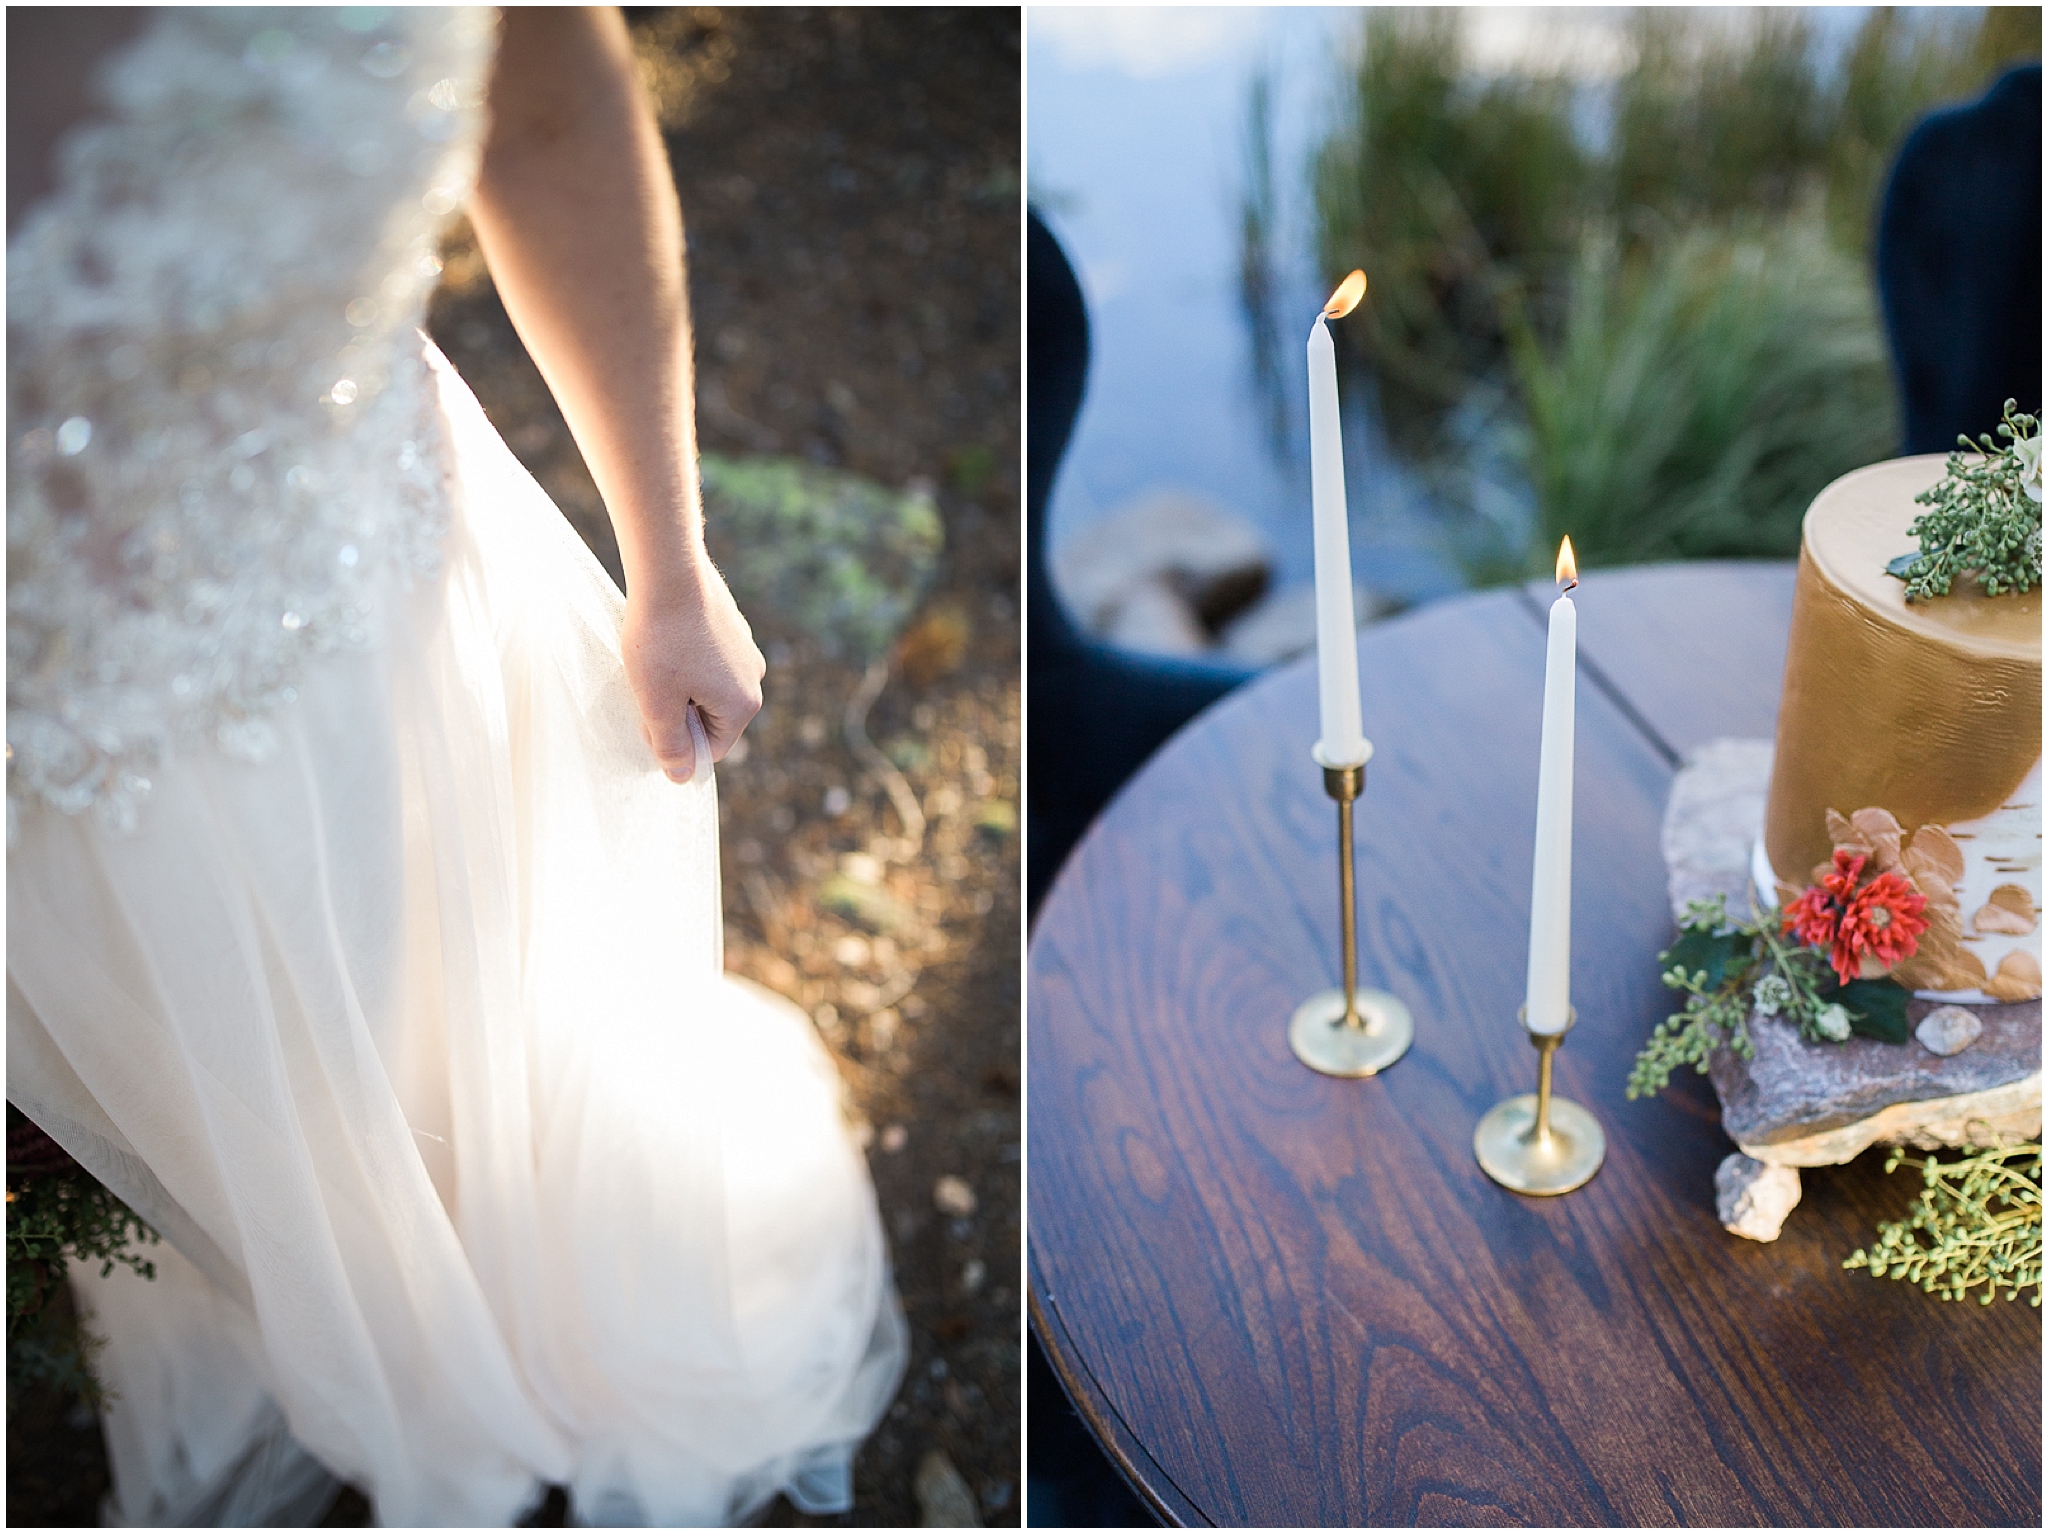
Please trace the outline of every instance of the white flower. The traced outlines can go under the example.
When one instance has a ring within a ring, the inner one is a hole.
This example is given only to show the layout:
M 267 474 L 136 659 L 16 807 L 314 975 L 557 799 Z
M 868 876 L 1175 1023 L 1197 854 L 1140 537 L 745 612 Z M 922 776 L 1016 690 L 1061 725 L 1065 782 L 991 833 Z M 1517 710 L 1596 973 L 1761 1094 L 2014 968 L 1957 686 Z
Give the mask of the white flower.
M 1849 1015 L 1843 1006 L 1836 1002 L 1822 1009 L 1816 1019 L 1816 1025 L 1820 1033 L 1830 1041 L 1841 1042 L 1850 1036 L 1851 1028 Z
M 1760 1016 L 1776 1017 L 1792 997 L 1791 985 L 1780 974 L 1770 974 L 1759 980 L 1755 986 L 1754 999 L 1755 1009 Z
M 2041 463 L 2042 437 L 2037 435 L 2014 443 L 2012 449 L 2021 471 L 2022 486 L 2028 496 L 2037 503 L 2044 501 Z

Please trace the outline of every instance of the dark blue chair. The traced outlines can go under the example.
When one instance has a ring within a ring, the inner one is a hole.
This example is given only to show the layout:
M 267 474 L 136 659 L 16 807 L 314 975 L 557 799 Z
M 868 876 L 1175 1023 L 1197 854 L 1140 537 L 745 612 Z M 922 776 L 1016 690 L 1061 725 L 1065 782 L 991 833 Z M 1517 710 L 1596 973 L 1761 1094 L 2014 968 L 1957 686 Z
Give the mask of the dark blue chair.
M 1046 522 L 1051 490 L 1083 398 L 1089 353 L 1088 320 L 1079 285 L 1061 247 L 1033 209 L 1028 219 L 1027 637 L 1029 802 L 1027 845 L 1027 909 L 1034 911 L 1060 865 L 1086 828 L 1129 775 L 1179 727 L 1254 672 L 1242 667 L 1139 655 L 1094 641 L 1077 629 L 1056 596 L 1046 568 Z
M 2042 129 L 2041 66 L 2036 63 L 2009 69 L 1979 100 L 1931 113 L 1912 130 L 1899 151 L 1883 200 L 1877 231 L 1877 270 L 1882 306 L 1903 406 L 1905 453 L 1947 452 L 1964 433 L 1973 439 L 1996 428 L 2005 399 L 2016 399 L 2021 410 L 2037 414 L 2042 401 L 2042 310 L 2041 219 Z

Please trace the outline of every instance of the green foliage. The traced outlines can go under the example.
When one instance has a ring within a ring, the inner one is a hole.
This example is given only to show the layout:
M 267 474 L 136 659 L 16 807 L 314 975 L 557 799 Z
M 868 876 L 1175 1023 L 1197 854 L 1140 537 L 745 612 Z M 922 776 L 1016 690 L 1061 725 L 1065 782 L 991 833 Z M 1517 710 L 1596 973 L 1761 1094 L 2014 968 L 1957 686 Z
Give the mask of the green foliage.
M 51 1318 L 53 1292 L 64 1283 L 68 1260 L 100 1261 L 103 1277 L 119 1263 L 152 1280 L 156 1269 L 134 1246 L 158 1241 L 156 1233 L 98 1181 L 76 1168 L 8 1179 L 6 1237 L 8 1383 L 11 1389 L 36 1384 L 51 1386 L 97 1405 L 102 1396 L 89 1368 L 97 1340 L 55 1325 Z
M 1966 436 L 1958 439 L 1962 451 L 1949 454 L 1945 479 L 1915 499 L 1933 509 L 1916 519 L 1908 531 L 1920 541 L 1919 551 L 1893 560 L 1887 570 L 1905 581 L 1907 601 L 1949 594 L 1954 579 L 1973 575 L 1988 595 L 2030 591 L 2042 581 L 2042 503 L 2026 493 L 2023 483 L 2030 475 L 2039 490 L 2039 420 L 2016 412 L 2016 401 L 2006 400 L 1998 432 L 2007 442 L 1999 447 L 1988 434 L 1974 445 Z
M 1699 925 L 1687 925 L 1675 943 L 1659 956 L 1660 968 L 1676 968 L 1681 974 L 1696 977 L 1698 988 L 1708 991 L 1719 990 L 1729 979 L 1738 979 L 1748 971 L 1753 962 L 1753 944 L 1748 934 L 1736 928 L 1724 926 L 1718 919 L 1710 923 L 1703 919 Z
M 1807 192 L 1834 124 L 1818 74 L 1813 27 L 1800 10 L 1762 10 L 1748 33 L 1670 9 L 1638 8 L 1630 17 L 1626 33 L 1634 64 L 1616 82 L 1613 131 L 1607 161 L 1608 211 L 1636 230 L 1650 234 L 1655 220 L 1670 225 L 1743 213 L 1787 211 Z
M 914 612 L 935 575 L 942 538 L 941 524 L 929 495 L 896 493 L 859 477 L 791 459 L 729 459 L 706 453 L 699 459 L 706 507 L 706 542 L 743 609 L 775 617 L 820 640 L 828 651 L 866 665 L 881 656 Z
M 1474 578 L 1502 578 L 1547 565 L 1560 533 L 1570 531 L 1584 563 L 1791 553 L 1805 503 L 1829 478 L 1894 450 L 1897 414 L 1866 268 L 1875 204 L 1898 143 L 1925 110 L 1979 91 L 1999 68 L 2040 53 L 2039 10 L 1933 11 L 1872 7 L 1837 70 L 1826 70 L 1808 20 L 1798 11 L 1757 11 L 1751 27 L 1696 9 L 1641 8 L 1631 15 L 1604 142 L 1576 129 L 1588 92 L 1556 73 L 1481 75 L 1470 67 L 1457 11 L 1371 8 L 1335 128 L 1313 163 L 1318 249 L 1330 277 L 1363 265 L 1372 283 L 1366 304 L 1336 332 L 1345 366 L 1369 374 L 1393 448 L 1484 531 L 1455 420 L 1474 398 L 1507 391 L 1540 514 L 1529 548 L 1457 550 Z
M 1706 1073 L 1717 1050 L 1727 1049 L 1747 1059 L 1755 1054 L 1748 1026 L 1752 1015 L 1785 1016 L 1812 1042 L 1839 1042 L 1854 1034 L 1894 1043 L 1905 1042 L 1907 991 L 1888 978 L 1840 985 L 1824 954 L 1782 931 L 1782 912 L 1772 907 L 1746 923 L 1731 920 L 1719 896 L 1691 904 L 1677 940 L 1658 957 L 1663 984 L 1686 995 L 1684 1006 L 1658 1024 L 1633 1065 L 1625 1092 L 1630 1100 L 1662 1091 L 1674 1071 L 1687 1066 Z
M 1556 341 L 1544 343 L 1533 324 L 1516 326 L 1512 358 L 1527 421 L 1522 453 L 1538 507 L 1528 573 L 1543 573 L 1561 536 L 1570 533 L 1583 567 L 1683 558 L 1789 556 L 1797 551 L 1803 514 L 1812 497 L 1833 478 L 1888 453 L 1898 437 L 1892 390 L 1874 299 L 1856 263 L 1827 244 L 1810 220 L 1769 230 L 1696 228 L 1630 260 L 1613 239 L 1591 242 L 1579 260 Z
M 1852 1254 L 1843 1267 L 1867 1269 L 1873 1277 L 1905 1280 L 1947 1300 L 1962 1300 L 1975 1291 L 1980 1304 L 1990 1305 L 2002 1290 L 2008 1300 L 2031 1288 L 2031 1304 L 2040 1307 L 2042 1288 L 2042 1145 L 2038 1141 L 1947 1161 L 1913 1157 L 1896 1148 L 1885 1163 L 1888 1174 L 1902 1164 L 1921 1168 L 1925 1188 L 1906 1219 L 1880 1225 L 1877 1245 Z
M 1288 386 L 1291 349 L 1283 345 L 1273 246 L 1279 215 L 1279 189 L 1274 170 L 1274 72 L 1270 62 L 1255 70 L 1249 86 L 1243 150 L 1245 181 L 1239 204 L 1239 299 L 1250 331 L 1255 391 L 1265 411 L 1268 436 L 1276 449 L 1285 450 L 1291 417 L 1299 407 Z
M 1705 1074 L 1716 1051 L 1725 1047 L 1746 1059 L 1754 1056 L 1754 1044 L 1748 1033 L 1749 1008 L 1746 997 L 1728 986 L 1707 986 L 1705 974 L 1674 966 L 1663 973 L 1664 984 L 1687 993 L 1685 1006 L 1659 1024 L 1634 1062 L 1626 1088 L 1627 1098 L 1650 1096 L 1663 1089 L 1674 1072 L 1687 1065 Z
M 1904 987 L 1888 979 L 1857 979 L 1836 990 L 1823 992 L 1823 1000 L 1838 1002 L 1848 1014 L 1852 1033 L 1894 1044 L 1904 1044 L 1911 1035 L 1906 1008 L 1911 995 Z
M 1344 103 L 1345 119 L 1319 153 L 1314 170 L 1322 265 L 1336 275 L 1363 266 L 1371 282 L 1368 301 L 1334 333 L 1349 359 L 1377 375 L 1386 429 L 1403 450 L 1424 454 L 1439 447 L 1443 422 L 1476 377 L 1499 363 L 1504 349 L 1497 292 L 1503 281 L 1540 281 L 1569 259 L 1576 237 L 1590 168 L 1570 125 L 1571 91 L 1563 80 L 1508 77 L 1482 82 L 1463 68 L 1460 19 L 1452 11 L 1373 9 L 1366 14 L 1363 48 Z

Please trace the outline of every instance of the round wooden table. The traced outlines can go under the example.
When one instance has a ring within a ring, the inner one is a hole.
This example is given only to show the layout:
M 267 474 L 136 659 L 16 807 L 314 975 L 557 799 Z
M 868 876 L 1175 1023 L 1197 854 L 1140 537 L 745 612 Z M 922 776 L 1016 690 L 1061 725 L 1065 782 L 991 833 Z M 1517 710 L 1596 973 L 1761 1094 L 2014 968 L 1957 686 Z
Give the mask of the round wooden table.
M 1290 1010 L 1339 975 L 1334 808 L 1309 757 L 1316 713 L 1313 661 L 1292 665 L 1233 694 L 1176 737 L 1124 788 L 1065 866 L 1038 919 L 1029 954 L 1029 1230 L 1032 1320 L 1079 1411 L 1139 1492 L 1170 1523 L 1248 1525 L 2041 1524 L 2041 1312 L 2024 1303 L 1954 1304 L 1840 1265 L 1918 1194 L 1917 1173 L 1882 1174 L 1882 1153 L 1804 1174 L 1804 1200 L 1769 1246 L 1727 1235 L 1714 1214 L 1712 1172 L 1730 1149 L 1705 1079 L 1689 1075 L 1656 1101 L 1624 1100 L 1629 1062 L 1670 1001 L 1654 959 L 1672 935 L 1658 829 L 1681 755 L 1717 736 L 1770 737 L 1792 593 L 1789 565 L 1725 564 L 1590 573 L 1581 589 L 1572 989 L 1579 1022 L 1557 1057 L 1557 1089 L 1600 1117 L 1608 1156 L 1591 1184 L 1559 1199 L 1520 1198 L 1487 1180 L 1473 1158 L 1474 1123 L 1501 1098 L 1533 1089 L 1536 1055 L 1515 1021 L 1524 979 L 1547 592 L 1511 590 L 1440 604 L 1360 635 L 1365 721 L 1377 748 L 1357 810 L 1361 983 L 1395 992 L 1416 1016 L 1413 1050 L 1373 1080 L 1327 1079 L 1297 1064 L 1286 1041 Z

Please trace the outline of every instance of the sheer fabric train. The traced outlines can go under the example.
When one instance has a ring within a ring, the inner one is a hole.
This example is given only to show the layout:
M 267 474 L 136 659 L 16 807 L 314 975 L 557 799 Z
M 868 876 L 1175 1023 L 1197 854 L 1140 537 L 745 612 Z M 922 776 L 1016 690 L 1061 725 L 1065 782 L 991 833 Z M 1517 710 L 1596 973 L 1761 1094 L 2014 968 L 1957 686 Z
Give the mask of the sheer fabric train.
M 8 1096 L 165 1234 L 156 1281 L 73 1273 L 88 1325 L 104 1336 L 116 1522 L 255 1523 L 316 1517 L 336 1475 L 364 1487 L 385 1524 L 506 1524 L 550 1481 L 569 1483 L 580 1520 L 685 1524 L 743 1519 L 780 1489 L 816 1511 L 848 1505 L 848 1460 L 893 1393 L 905 1349 L 870 1182 L 840 1123 L 837 1077 L 800 1011 L 721 972 L 715 784 L 670 785 L 650 760 L 618 654 L 623 600 L 438 355 L 407 326 L 394 338 L 392 376 L 420 380 L 409 431 L 431 447 L 438 566 L 363 559 L 349 598 L 369 637 L 305 658 L 262 723 L 264 752 L 185 744 L 149 769 L 142 801 L 111 816 L 9 795 Z M 357 434 L 356 451 L 399 449 Z

